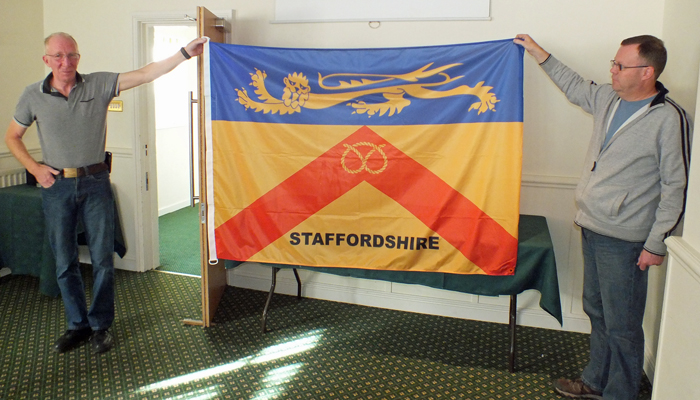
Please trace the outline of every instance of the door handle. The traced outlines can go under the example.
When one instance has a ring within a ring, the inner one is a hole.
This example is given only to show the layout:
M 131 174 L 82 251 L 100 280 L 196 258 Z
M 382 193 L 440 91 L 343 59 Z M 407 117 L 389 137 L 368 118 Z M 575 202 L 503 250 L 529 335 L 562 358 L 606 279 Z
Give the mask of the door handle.
M 193 119 L 193 104 L 198 104 L 198 99 L 193 99 L 193 93 L 191 90 L 189 93 L 189 150 L 190 154 L 189 161 L 190 165 L 189 169 L 190 175 L 190 206 L 195 208 L 195 201 L 199 200 L 199 196 L 195 196 L 195 182 L 194 169 L 195 161 L 194 142 L 193 138 L 194 132 Z

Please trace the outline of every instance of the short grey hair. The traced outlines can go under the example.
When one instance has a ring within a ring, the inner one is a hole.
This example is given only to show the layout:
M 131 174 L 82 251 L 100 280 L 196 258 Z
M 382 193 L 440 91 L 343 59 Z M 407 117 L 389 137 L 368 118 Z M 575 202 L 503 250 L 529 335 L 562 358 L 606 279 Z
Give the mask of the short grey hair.
M 45 38 L 44 43 L 45 47 L 47 47 L 50 40 L 55 37 L 61 37 L 72 41 L 75 45 L 76 49 L 78 49 L 78 44 L 76 40 L 69 34 L 64 32 L 55 32 Z

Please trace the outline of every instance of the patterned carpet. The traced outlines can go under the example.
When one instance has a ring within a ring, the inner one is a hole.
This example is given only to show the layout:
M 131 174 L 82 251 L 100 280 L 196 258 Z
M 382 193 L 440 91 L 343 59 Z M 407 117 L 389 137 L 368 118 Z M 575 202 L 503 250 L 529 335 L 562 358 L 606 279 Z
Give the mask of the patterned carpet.
M 182 319 L 200 317 L 200 279 L 152 271 L 144 273 L 116 271 L 117 316 L 113 329 L 117 346 L 105 355 L 92 355 L 88 345 L 59 356 L 51 350 L 52 343 L 65 329 L 61 300 L 39 295 L 37 279 L 20 275 L 0 278 L 0 399 L 314 399 L 560 399 L 551 389 L 552 378 L 578 375 L 587 361 L 588 335 L 524 327 L 518 327 L 518 357 L 516 374 L 507 373 L 507 325 L 503 325 L 403 312 L 311 299 L 296 300 L 293 296 L 276 295 L 272 303 L 267 334 L 260 334 L 260 318 L 266 293 L 230 287 L 224 295 L 213 328 L 184 326 Z M 650 384 L 645 378 L 640 399 L 650 398 Z M 91 281 L 89 265 L 82 268 L 87 283 Z
M 199 222 L 198 218 L 199 206 L 195 207 L 186 207 L 171 213 L 165 214 L 159 218 L 160 260 L 161 265 L 157 270 L 199 276 L 201 276 L 199 236 Z

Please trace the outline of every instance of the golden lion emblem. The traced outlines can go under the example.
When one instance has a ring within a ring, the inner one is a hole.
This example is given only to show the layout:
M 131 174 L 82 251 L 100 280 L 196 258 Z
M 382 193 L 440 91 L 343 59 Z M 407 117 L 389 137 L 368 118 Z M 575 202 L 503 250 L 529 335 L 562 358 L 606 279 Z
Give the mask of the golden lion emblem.
M 464 76 L 451 77 L 444 71 L 461 64 L 451 64 L 431 69 L 433 62 L 415 71 L 406 74 L 394 75 L 360 74 L 344 73 L 325 76 L 319 75 L 319 86 L 324 89 L 337 92 L 324 94 L 312 93 L 307 78 L 301 73 L 293 73 L 284 78 L 285 86 L 281 100 L 271 95 L 265 86 L 266 73 L 257 69 L 251 75 L 251 84 L 258 100 L 251 99 L 245 89 L 236 89 L 238 96 L 237 101 L 248 109 L 252 109 L 257 112 L 287 114 L 301 112 L 302 108 L 313 109 L 323 109 L 343 103 L 353 108 L 353 114 L 366 114 L 370 117 L 377 114 L 381 116 L 387 114 L 391 116 L 400 112 L 412 102 L 404 95 L 422 99 L 433 99 L 463 95 L 475 96 L 479 99 L 469 107 L 468 111 L 476 110 L 480 114 L 488 110 L 495 111 L 495 103 L 500 102 L 491 91 L 494 87 L 484 85 L 483 81 L 478 83 L 473 87 L 462 85 L 449 90 L 440 91 L 429 89 L 453 82 Z M 371 104 L 355 99 L 371 94 L 381 94 L 387 100 L 383 103 Z M 368 86 L 387 83 L 393 81 L 403 82 L 392 86 L 360 90 Z M 421 80 L 436 75 L 442 76 L 443 80 L 439 82 L 421 83 Z M 323 82 L 331 78 L 345 78 L 350 81 L 340 80 L 335 86 L 328 86 Z

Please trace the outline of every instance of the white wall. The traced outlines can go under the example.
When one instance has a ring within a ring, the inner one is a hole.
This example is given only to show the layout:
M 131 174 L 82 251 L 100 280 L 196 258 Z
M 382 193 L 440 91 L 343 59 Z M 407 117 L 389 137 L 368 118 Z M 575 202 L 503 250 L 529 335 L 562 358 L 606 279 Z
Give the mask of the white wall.
M 698 116 L 698 66 L 700 62 L 700 46 L 697 40 L 700 35 L 700 4 L 693 0 L 665 0 L 662 38 L 665 42 L 669 53 L 667 68 L 660 79 L 670 90 L 670 95 L 684 107 L 691 116 Z M 665 266 L 650 269 L 647 303 L 644 325 L 647 354 L 645 368 L 650 379 L 654 379 L 654 365 L 658 365 L 655 359 L 660 336 L 660 326 L 666 286 L 667 267 Z M 685 222 L 683 230 L 683 239 L 690 240 L 690 246 L 700 250 L 698 214 L 700 210 L 700 194 L 697 189 L 700 182 L 700 163 L 695 160 L 691 165 Z M 700 321 L 690 318 L 685 328 L 696 331 L 700 328 Z M 694 157 L 697 158 L 700 152 L 694 151 Z M 699 127 L 696 123 L 695 133 Z M 693 146 L 697 146 L 694 140 Z
M 9 153 L 4 141 L 4 134 L 14 114 L 16 103 L 27 84 L 41 80 L 44 76 L 44 71 L 42 59 L 44 52 L 43 40 L 44 36 L 43 19 L 43 5 L 41 0 L 29 0 L 21 2 L 7 1 L 0 3 L 0 13 L 3 17 L 0 26 L 0 55 L 0 93 L 0 125 L 3 139 L 0 143 L 0 172 L 22 167 Z M 25 135 L 25 140 L 29 149 L 35 150 L 31 153 L 41 157 L 38 153 L 38 138 L 34 126 Z
M 667 0 L 664 35 L 669 37 L 674 46 L 672 50 L 669 46 L 670 60 L 674 68 L 670 74 L 664 73 L 666 81 L 674 88 L 674 97 L 682 103 L 687 111 L 694 112 L 696 129 L 694 134 L 697 139 L 700 128 L 700 97 L 698 91 L 698 65 L 700 61 L 700 44 L 697 40 L 700 36 L 700 7 L 695 0 Z M 700 163 L 697 159 L 700 154 L 700 141 L 694 140 L 692 146 L 695 159 L 691 164 L 690 181 L 688 187 L 688 204 L 686 218 L 686 225 L 682 237 L 695 249 L 700 249 L 700 224 L 694 221 L 700 221 Z
M 658 344 L 658 359 L 649 361 L 655 361 L 655 369 L 653 399 L 678 398 L 697 398 L 700 392 L 693 381 L 698 369 L 697 333 L 700 329 L 700 320 L 692 317 L 700 304 L 698 293 L 700 262 L 697 256 L 700 251 L 700 207 L 700 162 L 696 159 L 700 153 L 700 141 L 694 140 L 692 146 L 695 159 L 691 163 L 685 224 L 682 238 L 674 238 L 670 249 L 668 266 L 670 279 L 665 284 L 661 278 L 651 283 L 655 296 L 648 299 L 647 307 L 653 306 L 656 312 L 645 317 L 645 330 L 648 348 Z M 700 95 L 698 91 L 700 48 L 696 39 L 700 36 L 700 8 L 695 0 L 667 0 L 664 22 L 664 37 L 669 43 L 670 62 L 674 66 L 671 74 L 665 73 L 665 82 L 674 88 L 674 97 L 684 105 L 688 111 L 694 110 L 696 135 L 700 128 Z M 658 275 L 666 276 L 666 271 L 661 270 Z
M 570 2 L 551 0 L 493 0 L 491 6 L 492 21 L 408 22 L 385 22 L 376 30 L 364 23 L 296 24 L 272 24 L 274 0 L 211 0 L 201 4 L 212 10 L 236 9 L 236 19 L 233 35 L 236 43 L 285 47 L 379 47 L 412 46 L 482 41 L 509 38 L 518 33 L 529 33 L 544 47 L 585 76 L 598 82 L 609 82 L 609 61 L 614 55 L 622 38 L 644 33 L 655 34 L 665 40 L 671 55 L 669 65 L 661 80 L 669 87 L 673 96 L 690 111 L 695 111 L 700 50 L 696 44 L 699 6 L 695 0 L 637 0 Z M 591 118 L 568 103 L 531 58 L 525 57 L 525 135 L 524 142 L 522 212 L 547 216 L 554 239 L 565 320 L 564 330 L 586 331 L 587 323 L 580 306 L 581 266 L 578 232 L 571 223 L 574 214 L 573 187 L 579 175 L 592 126 Z M 194 15 L 196 3 L 185 0 L 122 1 L 117 4 L 80 0 L 65 2 L 44 0 L 44 31 L 40 36 L 32 23 L 17 23 L 13 30 L 29 37 L 27 44 L 50 32 L 64 30 L 74 35 L 80 44 L 82 72 L 103 70 L 124 71 L 134 69 L 133 15 L 182 12 Z M 312 275 L 304 278 L 319 295 L 340 288 L 346 301 L 387 304 L 384 300 L 393 297 L 395 303 L 412 304 L 414 310 L 504 322 L 505 300 L 432 291 L 410 290 L 384 283 L 343 280 L 337 277 Z M 142 182 L 135 174 L 134 157 L 134 97 L 143 87 L 123 93 L 125 112 L 110 113 L 108 146 L 115 151 L 115 182 L 117 186 L 128 244 L 133 245 L 136 227 L 136 193 Z M 663 289 L 663 269 L 653 271 L 648 318 L 648 357 L 653 361 L 658 325 L 659 303 Z M 520 298 L 520 323 L 555 328 L 553 318 L 543 315 L 536 305 L 536 294 L 526 294 Z M 259 284 L 269 285 L 269 271 L 246 267 L 230 275 L 235 284 L 246 279 L 251 286 Z M 700 223 L 686 223 L 690 241 L 700 244 Z M 688 213 L 698 209 L 700 187 L 694 186 Z M 28 73 L 20 76 L 21 86 L 41 78 Z M 10 106 L 0 102 L 0 115 L 11 115 Z M 25 11 L 36 2 L 23 2 L 17 7 Z

